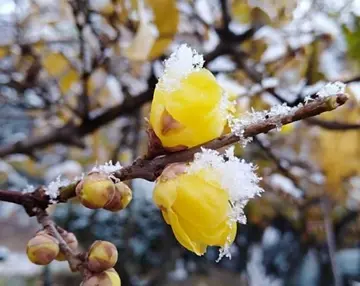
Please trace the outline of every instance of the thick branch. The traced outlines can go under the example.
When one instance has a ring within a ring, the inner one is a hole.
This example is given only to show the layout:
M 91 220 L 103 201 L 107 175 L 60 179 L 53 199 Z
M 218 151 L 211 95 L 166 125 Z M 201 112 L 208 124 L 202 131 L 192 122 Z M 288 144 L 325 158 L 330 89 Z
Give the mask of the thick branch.
M 187 162 L 191 161 L 196 153 L 201 151 L 201 147 L 215 150 L 238 142 L 241 138 L 235 134 L 231 133 L 218 138 L 201 145 L 182 151 L 168 154 L 151 159 L 137 159 L 133 164 L 114 173 L 113 176 L 123 181 L 138 178 L 142 178 L 153 182 L 159 176 L 166 165 L 177 162 Z M 321 113 L 333 110 L 342 105 L 348 100 L 347 96 L 343 94 L 337 94 L 339 95 L 326 98 L 320 98 L 300 107 L 294 112 L 285 115 L 269 116 L 268 118 L 258 122 L 250 124 L 244 128 L 243 138 L 252 137 L 261 133 L 266 133 L 273 129 L 277 128 L 279 122 L 284 125 L 288 124 L 292 122 L 304 119 L 321 114 Z M 38 190 L 25 196 L 28 200 L 32 200 L 33 208 L 41 204 L 43 210 L 45 205 L 49 204 L 48 197 L 42 195 L 35 195 L 43 189 L 39 188 Z M 77 182 L 60 189 L 60 194 L 58 198 L 58 202 L 64 202 L 75 196 L 75 189 Z M 18 203 L 17 199 L 10 200 L 11 196 L 8 191 L 4 193 L 0 192 L 0 200 L 4 200 Z M 18 192 L 14 192 L 14 196 L 18 196 Z

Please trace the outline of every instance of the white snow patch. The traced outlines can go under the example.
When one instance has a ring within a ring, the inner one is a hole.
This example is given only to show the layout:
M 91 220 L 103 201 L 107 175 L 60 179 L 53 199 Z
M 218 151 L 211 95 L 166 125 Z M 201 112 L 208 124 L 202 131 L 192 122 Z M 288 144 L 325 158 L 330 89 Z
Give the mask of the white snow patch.
M 21 191 L 24 193 L 31 193 L 35 191 L 35 187 L 32 185 L 28 185 Z
M 105 164 L 101 165 L 97 165 L 90 171 L 93 172 L 103 172 L 109 174 L 113 173 L 120 170 L 122 167 L 120 163 L 121 162 L 118 162 L 115 164 L 114 165 L 111 159 L 109 162 L 105 162 Z
M 272 246 L 278 243 L 281 237 L 281 234 L 279 230 L 271 226 L 270 226 L 266 228 L 263 234 L 262 240 L 262 244 L 265 248 L 266 247 Z
M 346 85 L 344 83 L 337 81 L 335 82 L 326 84 L 321 90 L 317 92 L 317 94 L 320 98 L 324 98 L 337 95 L 338 94 L 345 93 L 345 89 Z
M 262 80 L 261 84 L 264 89 L 271 88 L 273 88 L 279 85 L 279 79 L 278 79 L 274 77 L 268 77 L 270 78 L 266 78 Z
M 360 102 L 360 82 L 352 82 L 347 85 L 347 87 L 351 93 L 353 95 L 354 95 L 357 102 Z
M 233 71 L 236 67 L 235 63 L 231 60 L 229 56 L 220 56 L 215 59 L 208 64 L 208 68 L 211 70 L 220 71 Z
M 269 177 L 269 181 L 271 185 L 275 188 L 277 188 L 291 195 L 296 198 L 301 198 L 302 196 L 302 191 L 298 189 L 290 179 L 280 174 L 274 174 Z
M 203 67 L 204 61 L 203 56 L 199 54 L 193 49 L 186 44 L 182 44 L 174 53 L 172 53 L 169 59 L 165 60 L 164 65 L 165 67 L 163 75 L 160 77 L 158 85 L 159 88 L 169 92 L 173 91 L 180 88 L 181 81 L 185 78 L 191 73 L 199 70 Z
M 230 78 L 230 77 L 223 73 L 219 73 L 216 77 L 216 79 L 220 86 L 225 90 L 232 93 L 236 94 L 237 96 L 244 95 L 246 94 L 247 90 L 244 86 L 241 85 L 236 81 Z
M 53 181 L 51 181 L 45 189 L 45 194 L 49 196 L 50 198 L 50 203 L 54 204 L 57 202 L 56 200 L 59 194 L 59 189 L 70 184 L 70 181 L 67 179 L 61 179 L 61 176 L 59 176 Z
M 64 176 L 69 179 L 73 179 L 74 177 L 79 176 L 82 172 L 82 168 L 81 164 L 73 160 L 68 160 L 58 164 L 57 164 L 48 168 L 45 174 L 45 181 L 48 183 L 56 178 L 61 175 Z
M 228 116 L 228 121 L 232 132 L 241 138 L 241 141 L 244 146 L 251 141 L 251 138 L 244 138 L 244 132 L 246 127 L 253 124 L 266 121 L 270 119 L 278 119 L 276 123 L 277 129 L 281 130 L 282 125 L 281 120 L 282 117 L 293 114 L 301 105 L 294 107 L 290 107 L 285 104 L 281 105 L 277 105 L 273 106 L 270 110 L 253 112 L 247 112 L 239 118 L 237 118 L 231 115 Z
M 266 275 L 266 272 L 262 263 L 263 257 L 263 252 L 260 246 L 259 245 L 255 245 L 250 248 L 251 257 L 250 260 L 247 265 L 247 269 L 248 279 L 249 286 L 281 286 L 284 284 L 283 283 L 280 279 L 272 278 Z
M 189 166 L 187 171 L 190 173 L 194 173 L 204 169 L 210 168 L 215 170 L 219 175 L 220 183 L 223 188 L 228 191 L 230 202 L 231 202 L 233 211 L 230 215 L 231 220 L 246 224 L 246 218 L 243 212 L 243 208 L 250 199 L 261 194 L 264 190 L 258 185 L 261 179 L 255 174 L 256 166 L 234 156 L 234 147 L 231 147 L 226 150 L 225 154 L 226 160 L 218 151 L 206 149 L 202 149 L 202 152 L 196 153 L 194 161 Z M 242 207 L 237 209 L 237 206 Z

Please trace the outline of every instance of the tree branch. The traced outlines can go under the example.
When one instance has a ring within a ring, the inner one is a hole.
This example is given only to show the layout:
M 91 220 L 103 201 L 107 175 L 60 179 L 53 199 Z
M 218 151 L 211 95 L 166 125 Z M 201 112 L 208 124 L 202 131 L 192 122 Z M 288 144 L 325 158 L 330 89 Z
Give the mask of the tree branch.
M 202 145 L 191 148 L 186 150 L 168 154 L 151 159 L 138 159 L 134 161 L 132 165 L 123 168 L 112 175 L 122 181 L 138 178 L 142 178 L 153 182 L 161 173 L 164 168 L 169 164 L 179 162 L 188 162 L 192 160 L 195 154 L 201 151 L 201 148 L 213 149 L 214 150 L 233 144 L 244 138 L 252 137 L 261 133 L 266 133 L 273 129 L 277 128 L 279 121 L 284 125 L 329 111 L 333 110 L 342 105 L 348 100 L 347 96 L 343 94 L 338 95 L 326 98 L 320 98 L 300 107 L 294 112 L 284 115 L 271 116 L 261 121 L 250 124 L 244 128 L 243 136 L 241 138 L 235 134 L 231 133 L 212 140 Z M 26 208 L 29 214 L 34 207 L 40 206 L 44 210 L 49 203 L 49 199 L 44 193 L 44 188 L 39 187 L 34 193 L 24 194 L 28 201 Z M 64 202 L 75 196 L 75 190 L 77 181 L 65 187 L 62 187 L 59 191 L 59 195 L 57 199 L 60 202 Z M 19 204 L 19 199 L 11 199 L 11 195 L 8 190 L 4 193 L 0 190 L 0 201 L 4 200 Z M 18 192 L 14 192 L 14 196 L 19 196 Z
M 36 216 L 38 221 L 48 233 L 56 239 L 59 243 L 59 247 L 62 252 L 65 256 L 67 261 L 68 261 L 70 267 L 73 272 L 78 271 L 79 271 L 83 274 L 85 274 L 85 269 L 83 265 L 84 261 L 80 259 L 78 254 L 73 251 L 68 245 L 59 232 L 55 224 L 44 210 L 40 209 L 36 210 Z
M 334 232 L 333 227 L 330 216 L 330 207 L 328 198 L 322 198 L 321 201 L 321 205 L 324 216 L 324 223 L 328 248 L 330 260 L 330 262 L 333 274 L 334 280 L 334 285 L 337 286 L 341 286 L 343 285 L 342 280 L 342 278 L 338 270 L 336 263 L 335 255 L 336 249 L 336 244 Z
M 126 114 L 130 114 L 144 104 L 152 99 L 153 91 L 153 87 L 155 86 L 156 80 L 155 76 L 152 76 L 149 82 L 150 89 L 135 97 L 127 99 L 121 104 L 117 105 L 106 110 L 102 113 L 78 125 L 73 124 L 75 123 L 70 122 L 60 128 L 52 130 L 48 133 L 41 136 L 33 137 L 14 143 L 3 146 L 0 146 L 0 158 L 13 153 L 32 154 L 35 149 L 43 148 L 54 143 L 61 143 L 67 145 L 74 145 L 74 138 L 78 139 L 93 132 L 104 125 L 121 116 Z
M 307 119 L 305 122 L 310 125 L 314 125 L 322 127 L 322 128 L 330 130 L 343 131 L 355 130 L 360 129 L 360 124 L 345 123 L 341 122 L 333 121 L 328 121 L 322 120 L 315 118 L 309 118 L 311 119 Z

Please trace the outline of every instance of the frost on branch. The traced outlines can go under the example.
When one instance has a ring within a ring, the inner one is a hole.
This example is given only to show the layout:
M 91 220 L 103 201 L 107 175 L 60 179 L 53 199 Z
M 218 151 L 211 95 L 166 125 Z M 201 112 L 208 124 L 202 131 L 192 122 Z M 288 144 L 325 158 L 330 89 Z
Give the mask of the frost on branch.
M 344 93 L 346 85 L 344 83 L 337 81 L 338 82 L 330 83 L 326 84 L 317 94 L 320 98 L 325 98 L 330 96 L 334 96 L 340 93 Z
M 322 98 L 324 98 L 337 95 L 337 94 L 341 94 L 345 93 L 346 84 L 345 84 L 341 82 L 337 81 L 338 82 L 328 83 L 325 85 L 316 93 L 317 97 Z M 309 96 L 306 96 L 305 99 L 305 103 L 306 103 L 313 100 L 315 100 Z
M 253 112 L 247 112 L 239 118 L 230 115 L 228 118 L 229 125 L 231 129 L 232 133 L 236 135 L 241 138 L 241 141 L 244 146 L 251 141 L 251 138 L 244 138 L 243 133 L 244 135 L 245 128 L 252 124 L 254 124 L 266 121 L 269 118 L 277 118 L 279 119 L 276 124 L 278 130 L 281 130 L 282 125 L 281 121 L 281 117 L 289 115 L 294 114 L 297 109 L 302 106 L 301 104 L 296 107 L 290 107 L 285 104 L 281 105 L 274 105 L 270 110 Z
M 118 162 L 115 164 L 114 165 L 111 159 L 109 162 L 105 162 L 105 164 L 101 165 L 97 165 L 90 171 L 93 172 L 102 172 L 108 174 L 110 174 L 120 170 L 122 167 L 120 163 L 121 162 Z
M 158 84 L 160 88 L 168 92 L 174 91 L 180 87 L 181 80 L 187 77 L 191 72 L 199 70 L 203 67 L 204 61 L 203 56 L 197 53 L 196 51 L 185 44 L 182 44 L 176 51 L 172 53 L 170 57 L 164 63 L 165 67 L 163 75 L 160 78 Z
M 62 177 L 58 176 L 54 181 L 51 181 L 45 189 L 45 194 L 49 196 L 50 199 L 49 202 L 55 204 L 56 202 L 56 200 L 59 194 L 59 189 L 62 187 L 66 186 L 71 182 L 67 179 L 62 179 L 64 180 L 59 179 Z

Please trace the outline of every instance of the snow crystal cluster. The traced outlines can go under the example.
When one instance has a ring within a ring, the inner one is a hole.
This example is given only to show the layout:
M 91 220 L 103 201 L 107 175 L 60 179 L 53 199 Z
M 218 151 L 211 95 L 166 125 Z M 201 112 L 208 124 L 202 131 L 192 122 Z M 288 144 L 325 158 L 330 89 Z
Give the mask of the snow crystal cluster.
M 233 133 L 241 138 L 241 142 L 244 147 L 250 142 L 251 142 L 251 138 L 244 138 L 245 128 L 252 124 L 260 123 L 268 120 L 269 118 L 274 119 L 278 118 L 278 122 L 275 122 L 278 130 L 280 130 L 282 126 L 281 118 L 285 116 L 294 114 L 299 107 L 300 106 L 294 107 L 290 107 L 285 104 L 281 105 L 274 105 L 270 110 L 262 111 L 257 111 L 247 112 L 239 118 L 232 116 L 233 115 L 228 116 L 228 122 L 232 132 Z
M 93 172 L 103 172 L 109 174 L 113 173 L 120 170 L 122 167 L 120 163 L 121 162 L 118 162 L 115 164 L 114 165 L 111 159 L 109 162 L 105 162 L 105 164 L 101 165 L 97 165 L 90 171 Z
M 49 196 L 50 200 L 48 201 L 53 204 L 54 204 L 57 202 L 56 200 L 59 194 L 59 189 L 62 187 L 64 187 L 70 184 L 70 181 L 67 179 L 61 179 L 61 176 L 59 176 L 53 181 L 51 181 L 45 189 L 45 194 Z
M 159 88 L 169 92 L 173 91 L 179 88 L 181 83 L 181 80 L 187 77 L 191 72 L 199 70 L 203 67 L 204 63 L 203 56 L 197 53 L 196 51 L 185 44 L 181 44 L 176 51 L 172 53 L 169 59 L 165 60 L 164 64 L 165 66 L 163 75 L 159 78 Z
M 232 212 L 229 214 L 232 221 L 236 221 L 242 223 L 246 223 L 246 218 L 244 214 L 243 209 L 249 199 L 253 198 L 263 192 L 262 188 L 257 185 L 261 179 L 255 174 L 256 166 L 238 158 L 234 154 L 234 147 L 232 146 L 225 151 L 225 156 L 221 155 L 218 151 L 207 149 L 202 149 L 202 152 L 195 154 L 194 160 L 190 165 L 188 169 L 188 173 L 193 173 L 205 168 L 211 168 L 218 172 L 222 188 L 228 191 L 230 200 L 232 207 Z
M 261 179 L 255 173 L 256 166 L 234 156 L 234 147 L 229 147 L 223 156 L 218 151 L 206 149 L 202 149 L 202 152 L 195 154 L 194 160 L 188 168 L 187 173 L 194 173 L 204 169 L 210 168 L 216 171 L 219 175 L 220 184 L 229 194 L 229 199 L 231 206 L 231 210 L 229 214 L 229 222 L 230 226 L 234 222 L 238 222 L 244 224 L 246 223 L 246 217 L 244 212 L 244 208 L 249 200 L 250 199 L 261 194 L 264 190 L 258 185 Z M 224 256 L 231 257 L 229 250 L 230 248 L 230 244 L 226 244 L 224 248 L 220 249 L 219 261 Z
M 334 96 L 338 94 L 342 94 L 346 92 L 345 91 L 346 84 L 345 84 L 341 82 L 337 81 L 335 82 L 326 84 L 316 93 L 317 97 L 322 98 L 324 98 Z M 309 96 L 308 96 L 306 97 L 305 98 L 305 103 L 307 103 L 310 101 L 315 100 Z

